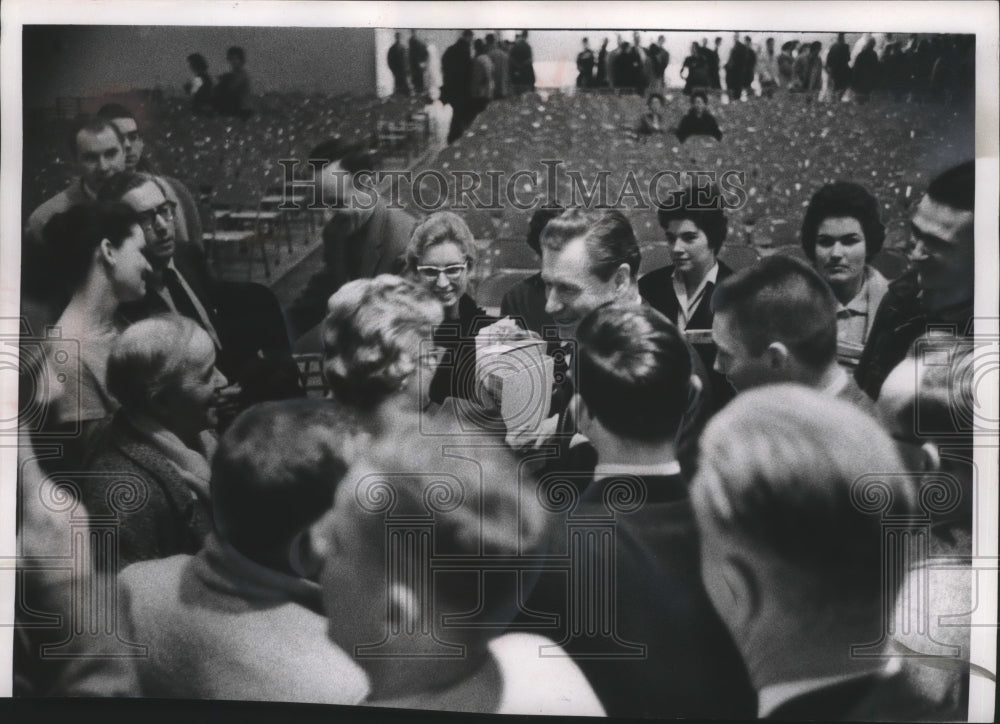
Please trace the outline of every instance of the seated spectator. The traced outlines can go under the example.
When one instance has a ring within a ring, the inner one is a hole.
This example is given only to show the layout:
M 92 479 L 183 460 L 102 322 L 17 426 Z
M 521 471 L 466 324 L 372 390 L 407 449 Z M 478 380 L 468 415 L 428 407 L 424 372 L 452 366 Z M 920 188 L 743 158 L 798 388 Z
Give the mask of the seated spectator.
M 144 255 L 145 239 L 139 224 L 139 217 L 125 205 L 102 203 L 73 206 L 69 211 L 54 216 L 45 227 L 45 246 L 53 281 L 71 295 L 56 323 L 60 337 L 46 341 L 50 393 L 48 418 L 54 430 L 79 431 L 80 436 L 72 435 L 68 443 L 75 452 L 62 458 L 64 463 L 83 453 L 96 427 L 119 406 L 106 383 L 109 350 L 126 325 L 119 312 L 120 304 L 141 299 L 146 291 L 146 279 L 150 266 Z
M 31 213 L 26 226 L 25 237 L 27 242 L 42 243 L 44 227 L 55 214 L 67 211 L 74 206 L 94 201 L 102 185 L 115 174 L 125 170 L 124 140 L 115 125 L 104 119 L 81 119 L 74 126 L 69 136 L 70 155 L 76 163 L 79 175 L 71 181 L 67 188 L 42 204 Z
M 532 484 L 512 485 L 519 476 L 517 463 L 503 447 L 484 445 L 481 437 L 450 437 L 447 454 L 418 433 L 411 437 L 397 436 L 372 449 L 367 460 L 352 467 L 336 494 L 332 511 L 313 529 L 317 550 L 324 563 L 320 579 L 329 620 L 327 632 L 333 642 L 352 655 L 370 678 L 369 704 L 377 706 L 490 713 L 545 715 L 603 715 L 603 708 L 576 664 L 552 640 L 536 634 L 504 632 L 519 607 L 522 585 L 483 584 L 497 573 L 485 570 L 431 571 L 437 558 L 533 558 L 544 552 L 550 527 Z M 379 284 L 381 278 L 348 284 L 337 296 L 354 286 Z M 427 537 L 426 525 L 433 526 L 433 545 Z M 414 528 L 404 522 L 422 519 Z M 404 543 L 414 535 L 416 546 Z M 379 502 L 391 502 L 391 511 Z
M 326 621 L 306 544 L 308 529 L 332 505 L 334 493 L 348 466 L 349 417 L 327 399 L 261 403 L 240 415 L 222 438 L 212 464 L 210 488 L 215 527 L 200 553 L 132 564 L 120 574 L 123 628 L 129 640 L 148 645 L 149 655 L 137 661 L 141 696 L 358 704 L 368 692 L 366 677 L 346 653 L 325 638 Z
M 324 358 L 324 376 L 334 399 L 361 414 L 365 426 L 375 434 L 414 419 L 430 403 L 430 386 L 441 357 L 441 351 L 432 344 L 434 328 L 443 322 L 443 310 L 436 297 L 417 283 L 391 275 L 380 275 L 372 279 L 353 280 L 341 287 L 329 300 L 327 317 L 323 326 Z
M 664 118 L 662 113 L 665 100 L 662 94 L 654 93 L 647 98 L 647 110 L 640 118 L 637 130 L 638 135 L 649 135 L 666 132 L 666 128 Z
M 546 299 L 545 288 L 539 272 L 515 284 L 503 295 L 500 306 L 500 317 L 511 317 L 521 326 L 548 340 L 547 331 L 554 331 L 555 323 L 545 310 Z M 532 214 L 525 243 L 541 258 L 540 236 L 548 221 L 562 213 L 562 207 L 541 207 Z
M 475 336 L 482 327 L 494 322 L 468 293 L 469 282 L 476 251 L 473 235 L 463 220 L 452 212 L 442 211 L 430 215 L 415 228 L 406 251 L 407 273 L 436 297 L 444 309 L 444 322 L 434 329 L 433 345 L 447 355 L 447 362 L 439 366 L 431 382 L 429 394 L 431 402 L 440 403 L 447 398 L 475 399 L 477 395 L 475 372 L 476 357 Z
M 217 113 L 226 116 L 234 116 L 245 120 L 251 117 L 254 112 L 251 106 L 251 91 L 249 77 L 245 69 L 245 50 L 238 46 L 232 46 L 227 51 L 226 58 L 231 70 L 220 77 L 214 93 L 214 106 Z
M 682 143 L 692 136 L 697 135 L 710 136 L 721 142 L 722 133 L 715 118 L 707 109 L 707 94 L 703 91 L 696 91 L 691 94 L 691 108 L 682 118 L 676 131 L 677 138 Z
M 256 402 L 302 396 L 298 370 L 294 362 L 283 316 L 273 292 L 261 284 L 216 281 L 210 273 L 203 252 L 194 244 L 177 244 L 175 205 L 167 198 L 166 186 L 157 176 L 125 173 L 108 182 L 101 195 L 120 200 L 139 214 L 146 241 L 146 254 L 152 266 L 146 297 L 123 307 L 123 316 L 132 321 L 167 312 L 179 313 L 195 321 L 207 332 L 217 351 L 219 368 L 236 384 L 227 390 L 228 401 L 219 411 L 225 425 L 238 411 Z
M 346 145 L 336 138 L 322 143 L 310 152 L 309 161 L 319 176 L 318 191 L 325 207 L 334 209 L 332 219 L 324 226 L 322 234 L 324 267 L 310 278 L 305 289 L 294 302 L 287 314 L 297 352 L 319 352 L 322 348 L 320 324 L 324 317 L 328 298 L 348 281 L 402 272 L 405 250 L 416 221 L 401 209 L 388 207 L 370 186 L 362 187 L 359 180 L 370 176 L 374 169 L 374 158 L 361 147 Z
M 176 240 L 181 243 L 191 243 L 203 250 L 202 230 L 198 205 L 190 191 L 183 182 L 171 177 L 156 175 L 169 201 L 174 202 Z M 142 172 L 153 173 L 149 160 L 144 155 L 145 145 L 133 113 L 120 104 L 106 104 L 99 109 L 97 114 L 99 118 L 105 118 L 115 125 L 124 140 L 126 172 Z
M 888 281 L 868 263 L 881 250 L 885 235 L 885 228 L 881 221 L 878 200 L 861 185 L 849 182 L 836 182 L 824 186 L 814 194 L 806 210 L 801 232 L 802 248 L 817 271 L 828 283 L 837 299 L 838 361 L 851 371 L 857 365 L 880 303 L 888 290 Z
M 208 334 L 189 318 L 172 314 L 145 319 L 127 328 L 113 345 L 107 367 L 107 387 L 121 405 L 109 427 L 95 444 L 88 477 L 81 487 L 83 501 L 92 516 L 116 515 L 110 508 L 112 496 L 124 496 L 135 502 L 126 513 L 118 512 L 117 557 L 97 562 L 112 572 L 134 562 L 199 551 L 212 523 L 209 499 L 209 466 L 216 444 L 213 431 L 217 424 L 216 408 L 220 401 L 219 391 L 228 381 L 215 367 L 215 349 Z
M 932 180 L 913 217 L 911 226 L 914 243 L 910 258 L 914 268 L 891 283 L 876 314 L 855 374 L 858 384 L 870 395 L 876 398 L 887 375 L 905 357 L 909 345 L 933 326 L 949 326 L 959 335 L 971 337 L 973 333 L 973 302 L 975 259 L 974 250 L 975 161 L 968 161 L 944 172 Z
M 711 330 L 713 318 L 711 300 L 716 286 L 734 273 L 729 267 L 718 261 L 718 254 L 728 234 L 728 220 L 722 207 L 720 189 L 714 185 L 705 189 L 691 185 L 667 199 L 658 210 L 657 216 L 674 263 L 647 273 L 639 280 L 639 290 L 645 300 L 683 330 Z M 716 409 L 722 406 L 732 397 L 731 386 L 714 369 L 716 350 L 713 344 L 695 344 L 695 348 L 709 373 Z
M 187 62 L 193 78 L 184 84 L 185 92 L 191 97 L 191 107 L 196 115 L 208 115 L 212 113 L 213 82 L 208 70 L 207 60 L 199 53 L 193 53 L 187 56 Z
M 611 717 L 745 717 L 753 713 L 754 695 L 740 655 L 708 600 L 700 579 L 696 529 L 676 450 L 676 440 L 684 417 L 702 387 L 693 370 L 689 348 L 676 327 L 650 306 L 628 308 L 612 304 L 600 307 L 583 318 L 577 333 L 579 347 L 577 415 L 579 429 L 593 444 L 598 457 L 594 478 L 570 513 L 553 528 L 564 535 L 583 519 L 599 520 L 615 513 L 616 493 L 641 502 L 636 510 L 614 514 L 614 542 L 605 550 L 614 560 L 586 561 L 614 571 L 598 598 L 571 586 L 563 572 L 543 572 L 527 607 L 531 611 L 559 613 L 560 625 L 553 635 L 578 662 Z M 552 542 L 555 557 L 572 548 L 572 537 L 566 543 Z M 624 644 L 644 647 L 643 653 L 625 657 Z M 597 601 L 616 600 L 613 610 Z
M 919 517 L 917 485 L 905 472 L 891 438 L 873 418 L 851 405 L 797 385 L 779 385 L 743 393 L 711 420 L 700 439 L 701 463 L 691 491 L 701 543 L 701 573 L 710 598 L 743 655 L 758 698 L 758 717 L 774 719 L 860 721 L 940 720 L 941 713 L 883 656 L 851 656 L 852 647 L 882 640 L 886 594 L 894 595 L 898 579 L 887 580 L 884 568 L 885 517 L 856 501 L 869 499 L 861 480 L 879 470 L 879 501 L 884 495 L 892 515 Z
M 854 403 L 870 414 L 874 414 L 874 403 L 837 362 L 836 351 L 837 334 L 836 301 L 828 285 L 811 267 L 791 257 L 774 255 L 732 275 L 718 286 L 712 297 L 713 324 L 711 337 L 717 348 L 715 370 L 725 376 L 738 393 L 754 387 L 782 382 L 794 382 Z

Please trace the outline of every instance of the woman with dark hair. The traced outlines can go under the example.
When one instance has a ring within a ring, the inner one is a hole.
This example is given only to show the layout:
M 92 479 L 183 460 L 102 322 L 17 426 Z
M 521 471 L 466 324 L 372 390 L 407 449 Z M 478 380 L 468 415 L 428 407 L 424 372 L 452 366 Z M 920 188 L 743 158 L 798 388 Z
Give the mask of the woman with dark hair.
M 467 292 L 476 249 L 473 235 L 463 220 L 453 212 L 443 211 L 430 215 L 415 228 L 406 251 L 406 272 L 439 300 L 444 310 L 444 322 L 435 328 L 433 335 L 434 344 L 445 352 L 449 361 L 437 369 L 430 386 L 430 401 L 441 404 L 446 398 L 474 399 L 476 395 L 475 366 L 475 337 L 481 328 L 496 321 L 483 310 Z
M 194 113 L 205 114 L 210 113 L 212 109 L 213 82 L 208 72 L 207 62 L 201 54 L 192 52 L 187 58 L 188 65 L 193 75 L 192 79 L 185 84 L 185 89 L 191 98 L 191 106 Z
M 728 222 L 721 203 L 720 191 L 717 186 L 702 188 L 691 185 L 671 196 L 658 211 L 658 219 L 663 231 L 674 264 L 646 273 L 639 281 L 640 294 L 649 304 L 662 313 L 682 330 L 711 330 L 713 322 L 711 299 L 715 287 L 734 272 L 717 258 L 728 232 Z M 719 408 L 731 397 L 732 387 L 714 368 L 716 349 L 712 343 L 694 343 L 693 347 L 705 365 L 713 393 L 713 401 Z
M 641 135 L 648 135 L 666 132 L 665 123 L 662 111 L 665 103 L 664 95 L 657 93 L 651 93 L 647 99 L 647 111 L 641 116 L 637 132 Z
M 118 313 L 121 303 L 142 299 L 146 291 L 146 276 L 152 269 L 143 253 L 145 237 L 139 217 L 126 205 L 98 202 L 93 204 L 77 206 L 52 218 L 43 231 L 52 281 L 69 299 L 56 324 L 60 336 L 46 342 L 50 407 L 49 418 L 56 428 L 82 430 L 86 436 L 93 425 L 113 412 L 118 406 L 104 382 L 109 349 L 126 324 Z
M 682 119 L 676 131 L 676 135 L 679 141 L 684 142 L 692 135 L 704 135 L 713 137 L 720 142 L 722 138 L 722 133 L 715 118 L 707 109 L 708 98 L 704 91 L 696 91 L 691 94 L 691 107 L 686 115 Z
M 888 281 L 868 263 L 882 248 L 885 237 L 885 228 L 881 220 L 878 200 L 866 189 L 857 183 L 838 181 L 824 186 L 815 193 L 809 203 L 802 223 L 801 236 L 803 250 L 818 272 L 829 284 L 838 302 L 838 361 L 852 369 L 856 366 L 868 337 L 878 306 L 888 290 Z

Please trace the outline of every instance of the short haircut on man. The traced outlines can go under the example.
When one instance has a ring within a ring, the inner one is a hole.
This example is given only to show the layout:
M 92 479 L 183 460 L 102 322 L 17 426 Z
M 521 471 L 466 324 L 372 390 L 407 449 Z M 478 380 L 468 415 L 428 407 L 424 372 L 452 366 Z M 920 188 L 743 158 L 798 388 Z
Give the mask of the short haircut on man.
M 121 118 L 127 118 L 135 120 L 135 114 L 123 105 L 118 103 L 109 103 L 102 106 L 97 112 L 97 117 L 109 120 L 113 120 Z
M 321 167 L 339 160 L 344 170 L 351 174 L 374 171 L 375 165 L 375 159 L 371 152 L 359 144 L 347 144 L 338 138 L 332 138 L 318 144 L 310 151 L 308 159 L 309 163 L 316 167 Z
M 975 211 L 975 160 L 969 160 L 946 170 L 933 179 L 927 188 L 927 194 L 932 200 L 955 209 L 963 211 Z
M 69 147 L 73 158 L 76 159 L 78 152 L 78 135 L 84 131 L 95 136 L 100 134 L 109 129 L 114 133 L 120 144 L 124 147 L 124 138 L 116 126 L 107 118 L 99 118 L 83 117 L 78 119 L 73 124 L 68 139 Z
M 672 193 L 658 206 L 657 215 L 660 225 L 665 231 L 671 222 L 688 220 L 694 223 L 706 236 L 710 249 L 717 255 L 723 244 L 728 232 L 728 222 L 724 209 L 724 201 L 717 183 L 700 186 L 691 181 L 682 188 Z
M 801 230 L 802 248 L 809 259 L 814 260 L 818 228 L 827 218 L 855 218 L 860 224 L 865 237 L 866 260 L 873 258 L 882 248 L 885 238 L 885 227 L 882 221 L 878 200 L 870 191 L 860 184 L 844 181 L 836 181 L 820 188 L 812 197 L 805 213 Z
M 348 468 L 345 452 L 349 414 L 344 408 L 329 400 L 317 399 L 295 399 L 257 404 L 239 415 L 222 436 L 213 462 L 210 485 L 215 526 L 220 537 L 251 558 L 282 545 L 319 518 L 332 504 L 336 488 Z
M 764 259 L 724 280 L 716 289 L 712 298 L 713 314 L 732 314 L 744 343 L 753 355 L 760 356 L 772 343 L 781 342 L 801 364 L 819 372 L 835 361 L 837 344 L 836 301 L 828 285 L 815 271 L 802 261 L 783 255 L 775 255 Z
M 696 507 L 709 517 L 732 546 L 744 547 L 773 562 L 778 570 L 792 571 L 784 577 L 789 586 L 777 586 L 768 594 L 795 600 L 799 606 L 814 606 L 850 616 L 852 602 L 863 621 L 882 603 L 886 582 L 882 554 L 885 520 L 878 510 L 866 510 L 882 496 L 892 497 L 892 514 L 905 515 L 917 512 L 917 479 L 905 474 L 903 464 L 890 436 L 875 419 L 847 401 L 832 399 L 817 390 L 786 383 L 754 389 L 741 394 L 710 420 L 700 439 L 700 463 L 691 491 Z
M 577 333 L 579 353 L 578 389 L 590 413 L 611 433 L 628 439 L 649 442 L 663 442 L 675 438 L 690 400 L 692 364 L 691 351 L 682 334 L 665 316 L 650 307 L 629 307 L 609 303 L 594 310 L 581 321 Z
M 139 221 L 138 215 L 127 205 L 98 200 L 98 202 L 76 205 L 61 213 L 55 214 L 47 223 L 43 230 L 46 253 L 51 256 L 46 265 L 52 281 L 58 288 L 70 294 L 85 280 L 90 268 L 95 251 L 106 238 L 114 248 L 119 248 Z
M 621 264 L 628 264 L 632 279 L 637 276 L 641 260 L 640 248 L 631 224 L 620 210 L 602 208 L 590 210 L 574 207 L 567 210 L 549 221 L 542 232 L 541 246 L 557 252 L 572 241 L 582 237 L 589 254 L 591 273 L 603 282 L 609 281 Z
M 228 48 L 226 55 L 227 59 L 232 58 L 238 58 L 241 62 L 245 62 L 245 52 L 243 48 L 239 46 L 232 46 Z
M 151 174 L 143 172 L 125 171 L 116 174 L 109 179 L 98 192 L 98 198 L 102 200 L 119 201 L 129 192 L 150 183 L 156 185 L 166 197 L 166 191 L 159 181 Z

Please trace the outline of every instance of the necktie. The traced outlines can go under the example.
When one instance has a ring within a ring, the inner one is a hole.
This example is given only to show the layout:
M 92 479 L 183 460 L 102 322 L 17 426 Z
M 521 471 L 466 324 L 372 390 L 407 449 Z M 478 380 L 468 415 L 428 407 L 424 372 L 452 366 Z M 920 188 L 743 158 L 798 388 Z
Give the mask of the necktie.
M 203 326 L 204 322 L 187 292 L 181 283 L 175 270 L 168 268 L 163 271 L 164 286 L 168 291 L 178 313 L 188 317 Z

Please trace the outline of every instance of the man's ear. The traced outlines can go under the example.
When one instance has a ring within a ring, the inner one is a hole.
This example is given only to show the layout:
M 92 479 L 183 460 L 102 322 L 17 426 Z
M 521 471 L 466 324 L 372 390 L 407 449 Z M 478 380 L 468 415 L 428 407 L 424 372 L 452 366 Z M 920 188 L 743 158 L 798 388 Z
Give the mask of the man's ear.
M 688 398 L 688 403 L 685 414 L 691 414 L 695 411 L 703 393 L 703 384 L 701 378 L 696 374 L 692 373 L 689 379 Z
M 790 358 L 790 353 L 787 347 L 781 342 L 772 342 L 765 351 L 766 358 L 769 369 L 776 372 L 786 368 Z
M 100 243 L 98 247 L 98 255 L 104 262 L 110 266 L 114 266 L 116 263 L 116 251 L 109 239 L 105 238 Z
M 631 283 L 632 276 L 630 266 L 626 263 L 621 263 L 614 273 L 613 279 L 614 281 L 616 292 L 623 294 L 628 288 Z
M 924 472 L 939 472 L 941 469 L 941 458 L 939 449 L 935 443 L 928 441 L 921 446 L 921 456 L 922 468 Z
M 744 631 L 759 614 L 762 602 L 760 581 L 750 565 L 742 556 L 730 552 L 723 561 L 721 576 L 732 597 L 730 613 L 734 618 L 733 623 L 737 626 Z
M 419 608 L 422 603 L 412 588 L 404 584 L 398 583 L 390 583 L 388 593 L 388 601 L 390 620 L 398 621 L 405 630 L 416 630 L 421 624 L 422 618 Z

